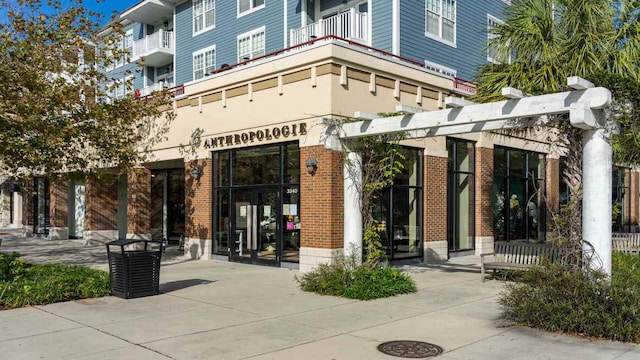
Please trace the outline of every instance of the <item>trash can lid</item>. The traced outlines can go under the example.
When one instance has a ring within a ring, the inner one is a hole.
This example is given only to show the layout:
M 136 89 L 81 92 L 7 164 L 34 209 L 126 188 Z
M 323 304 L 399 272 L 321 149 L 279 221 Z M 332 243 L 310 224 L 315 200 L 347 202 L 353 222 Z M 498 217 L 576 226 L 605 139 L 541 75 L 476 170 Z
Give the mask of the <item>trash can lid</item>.
M 161 242 L 160 241 L 152 240 L 132 239 L 117 239 L 119 240 L 112 241 L 107 243 L 108 246 L 125 246 L 134 243 L 142 242 L 149 243 L 156 243 L 161 244 Z

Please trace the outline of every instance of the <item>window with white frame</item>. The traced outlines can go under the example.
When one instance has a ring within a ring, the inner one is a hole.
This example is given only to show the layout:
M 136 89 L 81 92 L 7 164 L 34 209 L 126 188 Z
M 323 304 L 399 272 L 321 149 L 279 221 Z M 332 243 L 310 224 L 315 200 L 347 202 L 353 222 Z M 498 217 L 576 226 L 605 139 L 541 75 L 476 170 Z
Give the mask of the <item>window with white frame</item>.
M 238 0 L 238 15 L 241 15 L 245 13 L 251 12 L 260 8 L 264 7 L 265 0 Z
M 207 29 L 215 27 L 215 0 L 194 0 L 193 5 L 193 32 L 198 33 L 207 30 Z
M 112 98 L 115 99 L 119 99 L 124 97 L 125 96 L 126 86 L 125 81 L 119 79 L 115 81 L 114 82 L 112 86 Z
M 496 46 L 491 46 L 491 41 L 499 36 L 490 32 L 498 25 L 504 22 L 491 15 L 487 14 L 487 61 L 492 63 L 501 64 L 505 63 L 510 64 L 512 59 L 510 52 L 507 56 L 501 55 L 503 56 L 498 56 Z
M 455 44 L 456 40 L 456 0 L 426 0 L 425 5 L 425 35 L 431 37 L 443 40 L 447 42 Z
M 261 28 L 238 36 L 237 40 L 238 42 L 238 62 L 241 62 L 256 58 L 265 54 L 265 28 L 263 27 Z
M 122 59 L 121 60 L 122 64 L 126 63 L 126 59 L 128 58 L 132 58 L 133 56 L 133 30 L 128 30 L 122 39 L 122 48 L 126 53 L 122 55 Z
M 193 53 L 193 79 L 195 80 L 200 79 L 204 77 L 214 70 L 216 66 L 215 61 L 215 45 L 208 48 Z
M 106 72 L 113 70 L 115 65 L 113 59 L 112 60 L 113 55 L 111 50 L 103 50 L 105 59 L 104 66 Z

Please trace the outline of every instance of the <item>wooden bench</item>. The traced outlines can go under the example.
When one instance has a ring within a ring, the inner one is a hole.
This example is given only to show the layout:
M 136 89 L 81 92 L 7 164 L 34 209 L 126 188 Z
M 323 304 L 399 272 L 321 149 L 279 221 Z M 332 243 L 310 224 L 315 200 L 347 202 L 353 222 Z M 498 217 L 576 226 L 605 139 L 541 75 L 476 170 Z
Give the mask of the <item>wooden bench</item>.
M 612 233 L 612 250 L 620 252 L 633 254 L 640 255 L 640 233 Z
M 516 242 L 507 243 L 497 242 L 494 246 L 494 252 L 489 254 L 481 254 L 481 271 L 482 281 L 485 282 L 485 273 L 487 269 L 491 269 L 495 272 L 497 269 L 510 270 L 525 270 L 534 266 L 542 264 L 542 260 L 546 259 L 552 262 L 556 261 L 558 254 L 557 248 L 547 244 L 532 244 Z

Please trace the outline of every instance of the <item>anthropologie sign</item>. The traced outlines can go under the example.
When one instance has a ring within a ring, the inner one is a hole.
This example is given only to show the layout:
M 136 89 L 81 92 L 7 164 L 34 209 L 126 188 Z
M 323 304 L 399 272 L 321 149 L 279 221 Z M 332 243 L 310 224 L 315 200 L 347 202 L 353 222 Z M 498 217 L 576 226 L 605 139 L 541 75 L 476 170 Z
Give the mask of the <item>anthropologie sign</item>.
M 268 141 L 275 139 L 286 138 L 307 135 L 307 124 L 303 122 L 302 123 L 272 127 L 263 129 L 219 136 L 211 137 L 204 141 L 204 148 L 209 149 L 235 145 L 259 143 L 259 142 Z

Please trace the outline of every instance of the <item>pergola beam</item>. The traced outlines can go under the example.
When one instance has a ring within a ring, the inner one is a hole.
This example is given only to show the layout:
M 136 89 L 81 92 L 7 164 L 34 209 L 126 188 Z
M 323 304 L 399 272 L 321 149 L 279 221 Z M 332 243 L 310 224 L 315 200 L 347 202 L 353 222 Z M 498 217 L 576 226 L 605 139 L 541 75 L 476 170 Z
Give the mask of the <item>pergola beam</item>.
M 402 131 L 411 131 L 450 126 L 464 125 L 476 123 L 537 117 L 569 112 L 571 104 L 581 102 L 588 103 L 589 109 L 602 109 L 611 102 L 611 92 L 605 88 L 591 88 L 584 90 L 580 90 L 536 96 L 490 103 L 475 104 L 453 109 L 448 109 L 389 117 L 342 124 L 341 138 L 352 138 L 364 136 L 377 135 Z

